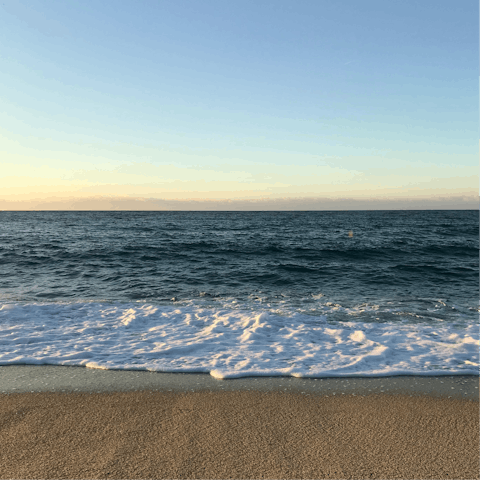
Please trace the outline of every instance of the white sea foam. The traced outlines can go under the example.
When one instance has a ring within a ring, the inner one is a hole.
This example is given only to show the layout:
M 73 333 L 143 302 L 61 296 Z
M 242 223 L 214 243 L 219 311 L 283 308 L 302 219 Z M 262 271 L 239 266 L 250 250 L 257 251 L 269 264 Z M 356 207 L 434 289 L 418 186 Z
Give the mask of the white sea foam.
M 202 305 L 164 306 L 140 303 L 120 304 L 92 303 L 0 303 L 0 365 L 26 364 L 81 365 L 92 368 L 113 369 L 133 369 L 168 372 L 208 372 L 217 379 L 252 376 L 336 377 L 349 376 L 426 375 L 479 374 L 479 325 L 431 324 L 396 322 L 379 323 L 354 321 L 330 322 L 328 314 L 313 316 L 298 312 L 286 316 L 264 311 L 236 308 L 206 308 Z

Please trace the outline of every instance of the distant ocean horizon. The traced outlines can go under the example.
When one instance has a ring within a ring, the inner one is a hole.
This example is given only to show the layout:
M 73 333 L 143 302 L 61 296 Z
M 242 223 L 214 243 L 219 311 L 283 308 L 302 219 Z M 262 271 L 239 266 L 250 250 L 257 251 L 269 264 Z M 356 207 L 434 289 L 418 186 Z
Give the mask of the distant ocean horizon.
M 479 210 L 358 210 L 352 211 L 56 211 L 40 212 L 0 211 L 0 365 L 27 364 L 76 365 L 107 369 L 135 369 L 168 372 L 206 372 L 219 379 L 252 376 L 340 377 L 347 376 L 428 375 L 479 374 Z

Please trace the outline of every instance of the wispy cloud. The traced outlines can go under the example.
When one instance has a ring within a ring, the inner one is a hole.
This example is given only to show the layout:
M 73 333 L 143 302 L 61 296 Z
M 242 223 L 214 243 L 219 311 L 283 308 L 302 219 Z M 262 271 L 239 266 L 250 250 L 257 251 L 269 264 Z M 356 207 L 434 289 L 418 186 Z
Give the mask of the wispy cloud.
M 324 210 L 328 211 L 337 210 L 409 210 L 424 209 L 453 210 L 478 209 L 478 194 L 471 193 L 466 195 L 441 195 L 418 199 L 414 198 L 373 198 L 369 199 L 347 198 L 287 198 L 244 200 L 171 200 L 151 198 L 111 197 L 100 196 L 83 198 L 69 198 L 53 197 L 41 199 L 21 200 L 10 200 L 0 199 L 0 210 L 123 210 L 146 211 L 281 211 Z

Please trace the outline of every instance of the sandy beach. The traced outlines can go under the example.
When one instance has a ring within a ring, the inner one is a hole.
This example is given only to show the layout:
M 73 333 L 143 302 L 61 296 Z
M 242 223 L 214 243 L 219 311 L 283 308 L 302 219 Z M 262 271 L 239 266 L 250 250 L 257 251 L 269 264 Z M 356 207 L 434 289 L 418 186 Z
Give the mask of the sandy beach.
M 210 385 L 211 377 L 207 375 L 157 374 L 146 372 L 113 372 L 65 367 L 0 367 L 0 377 L 5 393 L 0 394 L 1 427 L 0 434 L 0 478 L 99 478 L 298 479 L 328 478 L 333 479 L 476 479 L 480 478 L 478 377 L 399 377 L 368 379 L 326 379 L 322 380 L 274 378 L 216 381 L 217 390 Z M 130 388 L 128 379 L 150 378 L 150 389 Z M 106 382 L 89 383 L 89 379 L 119 375 L 124 377 L 115 384 Z M 28 372 L 35 373 L 36 385 L 22 383 Z M 62 375 L 71 379 L 74 371 L 78 376 L 77 383 L 62 384 Z M 362 380 L 370 381 L 370 388 L 362 390 Z M 359 382 L 354 393 L 349 381 Z M 402 393 L 396 387 L 403 378 Z M 425 385 L 423 394 L 418 387 L 424 381 Z M 430 388 L 437 382 L 436 394 Z M 57 372 L 57 378 L 52 380 L 52 372 Z

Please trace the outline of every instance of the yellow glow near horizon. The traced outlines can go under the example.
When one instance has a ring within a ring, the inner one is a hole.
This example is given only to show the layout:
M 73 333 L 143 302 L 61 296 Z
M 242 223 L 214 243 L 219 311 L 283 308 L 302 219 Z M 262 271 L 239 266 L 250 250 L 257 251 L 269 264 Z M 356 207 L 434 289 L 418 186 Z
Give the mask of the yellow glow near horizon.
M 218 207 L 229 202 L 248 201 L 265 202 L 281 200 L 288 208 L 288 201 L 293 207 L 299 199 L 319 200 L 346 199 L 370 200 L 380 208 L 385 201 L 398 200 L 413 201 L 434 200 L 440 198 L 457 198 L 453 205 L 457 205 L 461 196 L 470 206 L 478 197 L 478 168 L 469 165 L 469 155 L 464 155 L 464 165 L 453 165 L 451 156 L 404 152 L 338 157 L 323 157 L 305 153 L 264 151 L 178 149 L 130 144 L 81 144 L 44 138 L 25 138 L 18 136 L 0 136 L 1 173 L 0 180 L 0 209 L 63 208 L 69 209 L 83 201 L 92 208 L 117 208 L 115 202 L 137 209 L 140 201 L 147 208 L 156 208 L 153 200 L 204 202 L 206 206 L 219 201 Z

